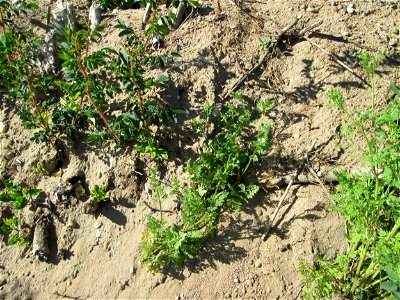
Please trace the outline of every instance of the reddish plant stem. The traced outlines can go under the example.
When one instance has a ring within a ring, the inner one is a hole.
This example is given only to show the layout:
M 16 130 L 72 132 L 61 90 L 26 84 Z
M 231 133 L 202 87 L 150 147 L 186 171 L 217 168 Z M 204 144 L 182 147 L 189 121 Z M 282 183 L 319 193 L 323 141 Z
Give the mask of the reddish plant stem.
M 107 118 L 97 103 L 95 102 L 91 93 L 88 86 L 87 81 L 88 76 L 86 70 L 81 63 L 80 64 L 81 60 L 82 59 L 78 58 L 79 63 L 78 66 L 85 83 L 85 93 L 87 96 L 91 104 L 99 114 L 103 122 L 109 130 L 114 137 L 115 137 L 118 142 L 120 142 L 120 138 L 110 125 Z

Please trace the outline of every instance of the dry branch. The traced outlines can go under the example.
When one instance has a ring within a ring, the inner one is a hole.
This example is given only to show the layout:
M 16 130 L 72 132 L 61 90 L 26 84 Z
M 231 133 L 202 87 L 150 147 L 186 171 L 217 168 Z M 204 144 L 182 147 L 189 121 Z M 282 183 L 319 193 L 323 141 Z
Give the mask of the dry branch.
M 294 175 L 292 177 L 285 191 L 280 200 L 278 205 L 275 210 L 271 218 L 270 225 L 265 232 L 262 237 L 263 240 L 265 240 L 269 232 L 271 227 L 272 227 L 277 214 L 291 187 L 296 179 L 299 175 L 308 159 L 308 157 L 310 153 L 314 149 L 316 142 L 316 140 L 314 140 L 311 145 L 309 149 L 306 152 L 303 159 L 301 164 Z
M 335 62 L 344 68 L 351 73 L 365 84 L 370 85 L 368 82 L 354 71 L 332 53 L 329 52 L 319 45 L 311 40 L 311 39 L 305 36 L 303 38 L 309 42 L 312 45 L 317 48 L 321 51 L 326 54 Z
M 356 166 L 349 169 L 335 168 L 321 175 L 317 175 L 315 171 L 310 167 L 308 167 L 309 172 L 300 174 L 295 178 L 291 175 L 287 175 L 266 180 L 262 183 L 262 187 L 266 190 L 274 189 L 279 188 L 286 186 L 292 181 L 294 182 L 291 184 L 317 184 L 315 183 L 324 184 L 333 183 L 338 182 L 337 172 L 343 170 L 353 175 L 364 176 L 362 175 L 368 174 L 373 175 L 373 172 L 367 168 L 361 167 Z M 382 170 L 377 170 L 380 172 Z

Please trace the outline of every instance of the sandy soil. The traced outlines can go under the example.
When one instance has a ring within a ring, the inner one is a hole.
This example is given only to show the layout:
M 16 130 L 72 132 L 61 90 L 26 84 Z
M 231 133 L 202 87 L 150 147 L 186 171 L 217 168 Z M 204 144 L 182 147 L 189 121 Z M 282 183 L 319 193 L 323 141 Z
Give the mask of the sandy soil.
M 152 203 L 146 187 L 146 167 L 152 163 L 147 156 L 135 154 L 131 149 L 97 148 L 81 142 L 65 144 L 63 153 L 55 153 L 43 145 L 32 144 L 29 140 L 30 133 L 22 128 L 14 110 L 6 109 L 1 118 L 10 126 L 0 137 L 0 173 L 2 181 L 7 178 L 42 189 L 50 200 L 60 183 L 81 184 L 87 190 L 112 181 L 111 202 L 92 215 L 83 213 L 84 202 L 70 195 L 58 203 L 51 216 L 50 245 L 51 258 L 48 263 L 34 260 L 28 251 L 7 245 L 3 239 L 0 243 L 0 299 L 30 299 L 59 298 L 63 299 L 106 298 L 210 299 L 223 298 L 302 299 L 299 260 L 311 261 L 316 255 L 331 258 L 346 249 L 344 224 L 339 215 L 329 209 L 329 194 L 335 186 L 315 184 L 293 186 L 266 240 L 261 237 L 285 188 L 267 188 L 270 179 L 295 172 L 305 152 L 315 139 L 318 150 L 310 159 L 308 165 L 318 172 L 340 167 L 347 168 L 354 165 L 353 154 L 334 137 L 340 122 L 339 115 L 324 105 L 327 100 L 326 91 L 332 87 L 340 88 L 352 109 L 356 110 L 368 107 L 370 90 L 364 81 L 367 77 L 358 65 L 355 55 L 359 50 L 384 51 L 388 56 L 377 77 L 378 105 L 384 105 L 390 80 L 400 81 L 400 3 L 396 1 L 296 1 L 274 0 L 232 2 L 227 0 L 205 1 L 191 13 L 180 27 L 165 38 L 165 50 L 177 50 L 182 56 L 164 70 L 154 70 L 169 75 L 173 81 L 165 96 L 167 102 L 189 110 L 189 115 L 181 118 L 163 143 L 171 157 L 162 166 L 164 181 L 181 174 L 184 162 L 193 155 L 197 141 L 190 126 L 190 120 L 197 115 L 205 101 L 218 104 L 238 79 L 256 64 L 263 51 L 258 40 L 273 36 L 299 14 L 303 14 L 295 30 L 320 20 L 322 24 L 308 37 L 312 42 L 325 50 L 329 55 L 308 41 L 291 36 L 287 37 L 261 69 L 250 76 L 240 90 L 249 102 L 259 98 L 270 98 L 274 104 L 269 116 L 273 124 L 273 148 L 253 171 L 263 189 L 251 203 L 246 204 L 241 212 L 225 212 L 219 225 L 217 237 L 206 244 L 203 251 L 180 271 L 171 270 L 164 274 L 152 274 L 140 265 L 141 236 L 147 216 L 151 213 L 145 202 Z M 102 20 L 112 26 L 120 17 L 139 28 L 143 10 L 123 10 Z M 36 163 L 52 161 L 63 171 L 61 176 L 42 176 L 35 171 Z M 119 46 L 117 32 L 110 28 L 99 46 Z M 332 59 L 333 54 L 352 69 L 358 77 L 343 68 Z M 23 214 L 26 221 L 32 220 L 34 212 L 27 209 Z M 78 3 L 81 15 L 88 11 L 84 4 Z M 166 209 L 174 209 L 174 203 L 166 203 Z M 2 214 L 7 209 L 2 205 Z

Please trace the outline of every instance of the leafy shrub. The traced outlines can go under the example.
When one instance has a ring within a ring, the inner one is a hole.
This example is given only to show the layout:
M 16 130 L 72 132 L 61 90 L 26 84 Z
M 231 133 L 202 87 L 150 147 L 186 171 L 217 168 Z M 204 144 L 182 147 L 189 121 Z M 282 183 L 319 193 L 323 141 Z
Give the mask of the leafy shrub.
M 159 137 L 154 129 L 175 120 L 177 115 L 181 110 L 172 108 L 156 97 L 151 98 L 146 95 L 150 89 L 161 89 L 170 78 L 162 75 L 151 78 L 145 78 L 146 71 L 156 66 L 163 67 L 178 55 L 173 52 L 155 56 L 149 49 L 150 36 L 154 33 L 161 35 L 167 32 L 162 23 L 155 23 L 148 26 L 144 37 L 138 35 L 120 19 L 115 27 L 120 29 L 120 36 L 125 38 L 124 48 L 117 50 L 107 48 L 91 51 L 92 45 L 100 40 L 104 25 L 92 30 L 84 27 L 75 32 L 68 23 L 65 28 L 56 28 L 56 38 L 60 46 L 59 55 L 62 71 L 59 76 L 40 69 L 35 63 L 36 59 L 35 54 L 44 42 L 39 37 L 27 32 L 18 32 L 9 15 L 21 13 L 38 6 L 21 1 L 11 4 L 7 1 L 1 1 L 1 8 L 3 13 L 0 22 L 1 33 L 0 37 L 2 50 L 0 56 L 0 92 L 7 92 L 10 97 L 15 100 L 23 126 L 34 131 L 32 139 L 37 142 L 48 142 L 52 144 L 64 136 L 70 140 L 89 128 L 90 134 L 87 141 L 101 144 L 107 140 L 113 139 L 118 147 L 126 143 L 134 143 L 138 151 L 149 153 L 154 157 L 167 158 L 167 152 L 160 147 Z M 123 98 L 119 103 L 114 103 L 114 98 Z
M 188 182 L 182 186 L 175 181 L 172 191 L 168 193 L 162 188 L 159 181 L 155 180 L 151 181 L 157 202 L 161 203 L 162 199 L 171 196 L 176 196 L 182 208 L 182 223 L 168 225 L 161 214 L 159 220 L 151 215 L 148 219 L 142 239 L 142 256 L 144 264 L 152 271 L 159 271 L 170 264 L 180 268 L 186 260 L 192 258 L 201 248 L 205 241 L 215 234 L 219 214 L 222 208 L 240 209 L 243 202 L 252 199 L 258 190 L 258 185 L 246 183 L 243 178 L 251 165 L 259 160 L 271 144 L 269 137 L 269 124 L 263 124 L 258 131 L 254 132 L 254 111 L 247 108 L 239 95 L 235 95 L 236 103 L 229 103 L 225 112 L 220 115 L 220 126 L 217 133 L 211 136 L 205 136 L 204 146 L 200 151 L 196 160 L 189 161 L 186 165 L 186 171 L 188 178 Z M 202 134 L 207 135 L 205 128 L 210 127 L 210 120 L 213 109 L 211 105 L 206 105 L 204 119 L 196 124 Z

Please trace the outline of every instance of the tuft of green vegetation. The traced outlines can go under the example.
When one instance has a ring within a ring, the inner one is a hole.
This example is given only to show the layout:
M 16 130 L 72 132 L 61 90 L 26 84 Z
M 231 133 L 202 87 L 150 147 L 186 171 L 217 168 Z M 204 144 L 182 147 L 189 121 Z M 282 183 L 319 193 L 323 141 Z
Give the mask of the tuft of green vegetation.
M 98 204 L 102 202 L 106 202 L 110 201 L 110 199 L 107 190 L 108 189 L 107 185 L 103 186 L 101 186 L 95 185 L 91 193 L 92 200 L 93 202 Z
M 42 191 L 39 189 L 31 189 L 27 188 L 23 189 L 20 185 L 12 181 L 7 180 L 4 182 L 7 192 L 0 195 L 0 202 L 14 202 L 14 209 L 18 211 L 24 208 L 31 201 L 33 197 L 39 195 Z M 11 245 L 17 244 L 21 247 L 27 244 L 30 244 L 30 240 L 21 233 L 21 229 L 22 223 L 19 217 L 15 216 L 8 218 L 3 218 L 2 223 L 0 228 L 3 233 L 7 234 L 11 234 L 11 236 L 8 240 L 8 244 Z
M 367 111 L 354 113 L 348 111 L 344 98 L 338 90 L 329 91 L 332 106 L 340 111 L 342 115 L 342 127 L 341 134 L 349 139 L 356 154 L 365 165 L 366 174 L 351 175 L 343 171 L 338 173 L 339 184 L 333 197 L 335 204 L 335 209 L 340 212 L 346 221 L 349 246 L 348 252 L 338 256 L 333 263 L 321 258 L 314 262 L 315 267 L 312 268 L 303 262 L 301 266 L 301 271 L 304 277 L 304 294 L 307 299 L 328 299 L 336 295 L 351 299 L 384 299 L 393 298 L 400 299 L 400 146 L 400 89 L 394 82 L 389 86 L 395 95 L 389 102 L 386 108 L 377 113 L 375 106 L 375 73 L 383 59 L 383 54 L 372 55 L 366 52 L 359 53 L 360 64 L 369 76 L 371 83 L 371 106 Z M 351 139 L 355 134 L 359 134 L 363 137 L 366 147 L 360 145 L 357 149 Z
M 151 179 L 150 183 L 153 187 L 153 196 L 159 204 L 162 213 L 161 201 L 174 196 L 181 205 L 182 211 L 182 221 L 178 224 L 168 224 L 161 213 L 159 218 L 152 216 L 148 218 L 142 240 L 142 262 L 152 271 L 159 271 L 168 266 L 182 267 L 185 262 L 199 252 L 206 240 L 215 235 L 221 210 L 227 208 L 240 209 L 243 203 L 253 198 L 259 189 L 256 184 L 248 183 L 244 178 L 250 167 L 260 159 L 271 146 L 269 135 L 270 124 L 265 123 L 260 125 L 259 129 L 255 131 L 254 124 L 260 119 L 255 116 L 257 108 L 248 109 L 240 95 L 234 94 L 235 101 L 227 104 L 226 111 L 220 114 L 218 128 L 215 133 L 209 135 L 205 129 L 211 126 L 210 122 L 213 110 L 211 104 L 206 104 L 203 119 L 195 123 L 196 127 L 205 138 L 204 145 L 198 154 L 198 158 L 187 163 L 185 168 L 188 180 L 183 185 L 175 181 L 170 192 L 166 191 L 158 180 Z M 266 104 L 257 106 L 265 108 Z

